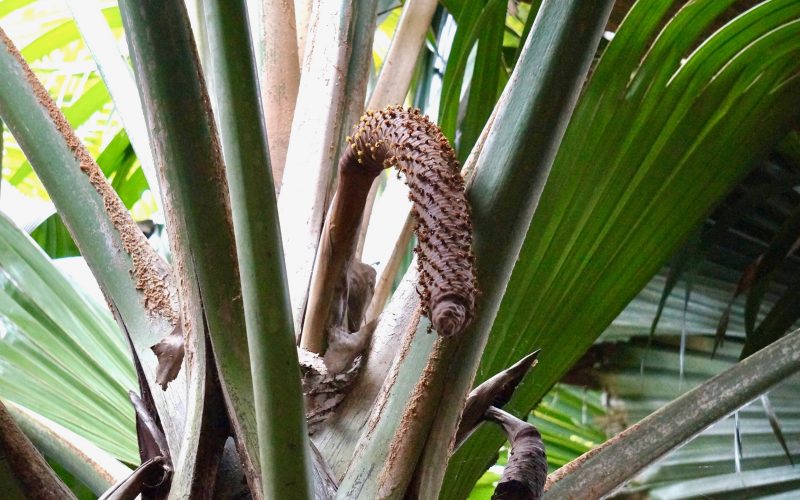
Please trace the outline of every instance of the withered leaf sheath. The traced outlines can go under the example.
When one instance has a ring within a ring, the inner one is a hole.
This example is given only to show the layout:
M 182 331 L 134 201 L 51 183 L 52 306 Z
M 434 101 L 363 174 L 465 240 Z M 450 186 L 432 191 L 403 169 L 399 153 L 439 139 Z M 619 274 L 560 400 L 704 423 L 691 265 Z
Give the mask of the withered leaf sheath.
M 486 411 L 485 418 L 498 424 L 502 427 L 511 446 L 507 464 L 491 500 L 537 500 L 542 498 L 547 474 L 547 462 L 545 450 L 541 435 L 534 425 L 519 419 L 508 413 L 495 407 L 491 407 Z
M 464 193 L 464 185 L 454 151 L 440 129 L 418 110 L 392 106 L 380 111 L 368 111 L 354 128 L 353 134 L 340 162 L 340 172 L 345 176 L 349 174 L 377 176 L 383 169 L 394 166 L 405 175 L 413 206 L 412 213 L 415 220 L 415 232 L 418 239 L 417 254 L 420 279 L 418 291 L 422 299 L 423 313 L 428 316 L 437 332 L 446 337 L 458 334 L 468 326 L 474 315 L 477 290 L 473 255 L 471 251 L 472 235 L 470 208 Z
M 538 350 L 523 358 L 513 365 L 483 382 L 468 394 L 456 435 L 456 449 L 463 443 L 482 421 L 485 413 L 490 406 L 501 408 L 510 401 L 517 387 L 531 368 L 537 363 Z
M 176 378 L 181 369 L 185 353 L 184 344 L 184 337 L 182 325 L 178 322 L 171 333 L 167 335 L 159 342 L 151 347 L 158 360 L 158 364 L 156 374 L 156 382 L 160 385 L 163 390 L 167 389 L 168 384 Z

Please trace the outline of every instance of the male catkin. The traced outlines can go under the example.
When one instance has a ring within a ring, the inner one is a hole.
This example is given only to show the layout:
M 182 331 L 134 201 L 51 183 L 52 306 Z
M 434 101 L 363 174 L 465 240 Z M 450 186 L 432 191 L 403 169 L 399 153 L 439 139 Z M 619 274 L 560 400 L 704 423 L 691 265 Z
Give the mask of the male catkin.
M 340 162 L 342 173 L 346 171 L 377 175 L 385 168 L 394 166 L 404 174 L 409 187 L 418 245 L 415 249 L 417 255 L 420 279 L 418 291 L 422 299 L 423 313 L 427 315 L 438 333 L 447 337 L 458 334 L 466 328 L 474 316 L 477 287 L 474 269 L 474 257 L 471 251 L 472 229 L 469 206 L 464 191 L 464 185 L 454 151 L 440 129 L 418 110 L 399 107 L 389 107 L 383 110 L 367 112 L 356 126 Z

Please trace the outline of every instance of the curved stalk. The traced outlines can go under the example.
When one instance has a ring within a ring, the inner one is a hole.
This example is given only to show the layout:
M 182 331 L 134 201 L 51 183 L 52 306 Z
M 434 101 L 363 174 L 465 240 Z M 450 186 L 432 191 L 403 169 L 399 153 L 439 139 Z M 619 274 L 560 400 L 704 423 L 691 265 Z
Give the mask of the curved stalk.
M 438 128 L 416 110 L 390 107 L 377 112 L 368 112 L 357 126 L 340 161 L 340 180 L 331 216 L 320 249 L 320 262 L 313 279 L 308 312 L 303 329 L 302 346 L 313 352 L 322 352 L 327 331 L 342 323 L 341 297 L 346 297 L 346 269 L 352 258 L 365 199 L 374 179 L 384 168 L 395 166 L 405 174 L 414 204 L 413 212 L 419 243 L 417 250 L 420 274 L 423 313 L 431 318 L 434 327 L 440 335 L 447 337 L 459 334 L 472 320 L 477 292 L 470 248 L 472 239 L 469 207 L 463 191 L 463 180 L 459 174 L 454 152 Z

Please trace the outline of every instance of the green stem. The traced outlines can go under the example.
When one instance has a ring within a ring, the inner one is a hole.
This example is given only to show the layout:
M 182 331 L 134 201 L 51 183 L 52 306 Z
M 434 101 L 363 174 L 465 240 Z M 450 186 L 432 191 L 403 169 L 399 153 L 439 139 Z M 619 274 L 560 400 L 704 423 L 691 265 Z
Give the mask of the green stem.
M 266 132 L 262 117 L 254 53 L 248 25 L 245 0 L 206 0 L 204 4 L 210 52 L 210 70 L 213 75 L 216 107 L 230 193 L 239 264 L 242 270 L 241 282 L 252 378 L 264 498 L 310 498 L 308 441 L 287 285 L 273 179 L 271 172 Z
M 754 399 L 775 384 L 800 371 L 800 330 L 796 330 L 673 401 L 605 443 L 561 468 L 549 477 L 545 498 L 599 498 L 612 492 L 637 473 L 712 424 Z
M 164 203 L 173 251 L 180 280 L 187 340 L 191 345 L 195 330 L 207 328 L 241 462 L 253 496 L 260 499 L 262 489 L 252 383 L 239 272 L 227 183 L 218 137 L 184 1 L 126 0 L 119 3 L 148 128 L 152 131 L 151 142 L 165 196 Z

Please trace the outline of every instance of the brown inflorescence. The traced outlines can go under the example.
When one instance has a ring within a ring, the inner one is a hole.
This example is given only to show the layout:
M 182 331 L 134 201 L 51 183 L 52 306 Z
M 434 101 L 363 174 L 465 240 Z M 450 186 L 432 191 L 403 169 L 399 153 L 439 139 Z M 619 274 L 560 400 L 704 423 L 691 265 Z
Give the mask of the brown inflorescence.
M 422 300 L 423 313 L 428 316 L 437 332 L 446 337 L 458 334 L 468 326 L 474 316 L 477 288 L 474 266 L 474 257 L 471 250 L 472 230 L 469 205 L 464 192 L 464 183 L 454 151 L 440 129 L 418 110 L 392 106 L 380 111 L 368 111 L 354 128 L 352 137 L 347 138 L 349 144 L 342 157 L 340 164 L 342 174 L 363 174 L 377 176 L 383 169 L 394 166 L 404 174 L 413 204 L 414 229 L 418 239 L 417 254 L 420 280 L 418 291 Z

